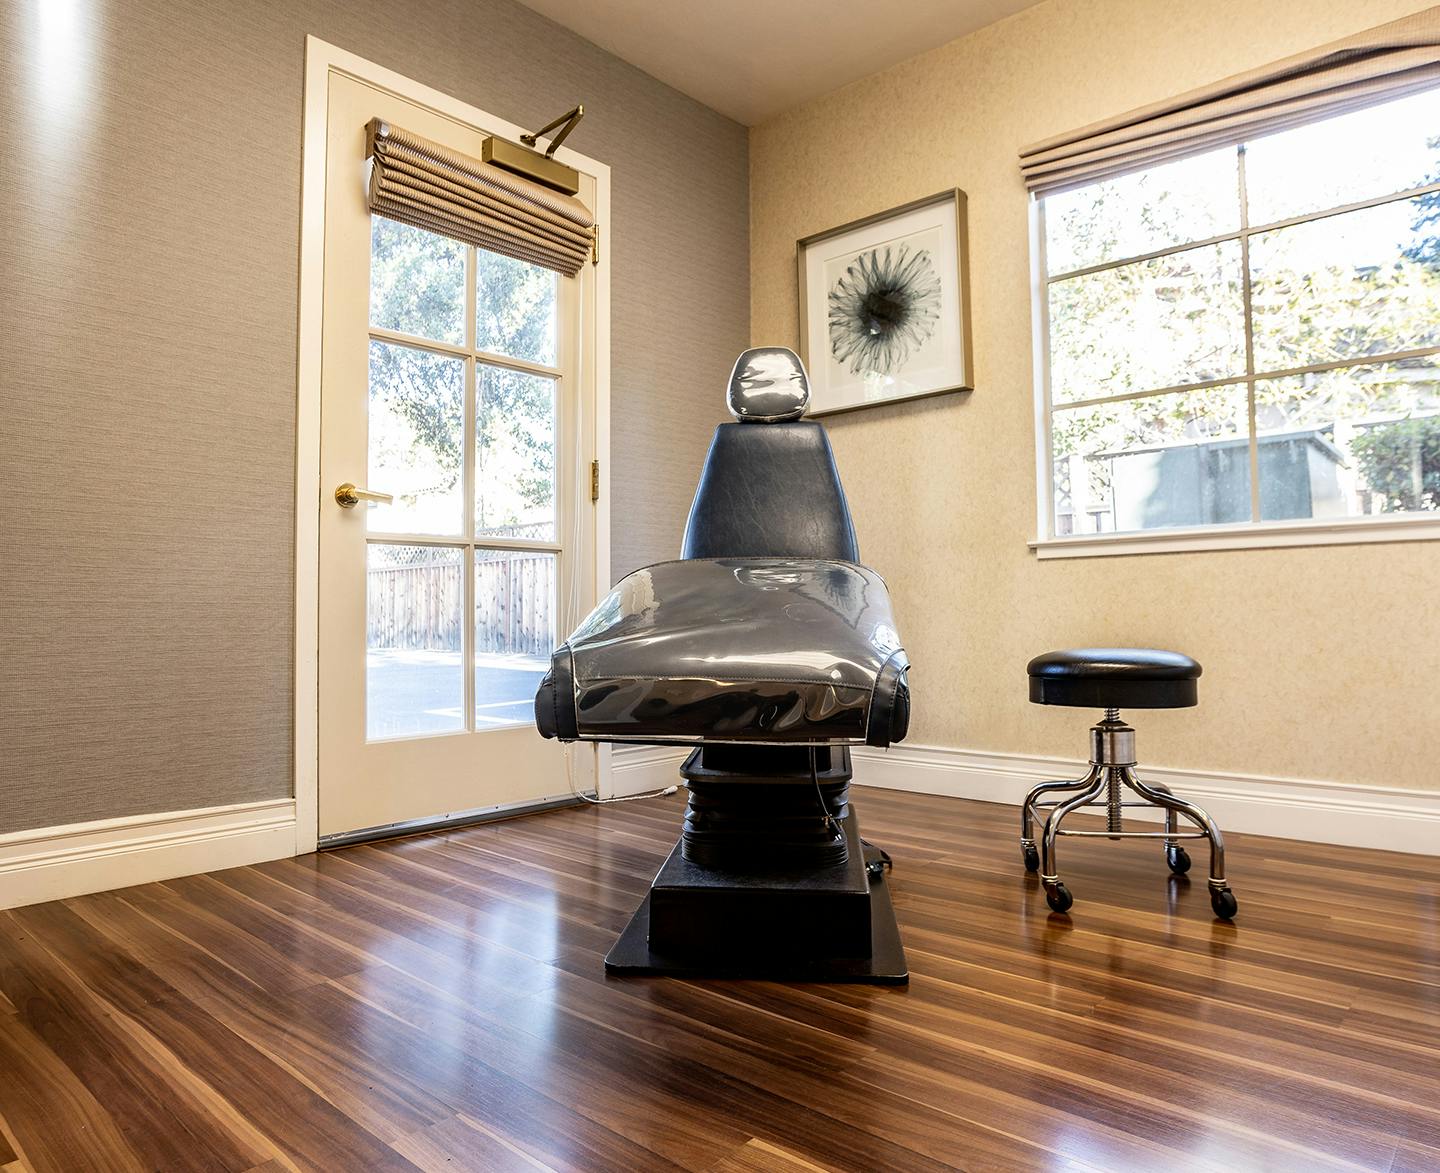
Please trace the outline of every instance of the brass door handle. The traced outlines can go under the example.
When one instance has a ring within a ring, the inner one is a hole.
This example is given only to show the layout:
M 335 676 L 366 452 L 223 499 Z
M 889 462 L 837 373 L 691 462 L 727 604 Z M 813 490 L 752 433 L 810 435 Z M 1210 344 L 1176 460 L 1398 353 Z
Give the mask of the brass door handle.
M 389 504 L 393 502 L 393 495 L 359 488 L 353 483 L 347 482 L 340 485 L 335 489 L 334 496 L 336 501 L 342 508 L 352 509 L 362 500 L 378 503 Z

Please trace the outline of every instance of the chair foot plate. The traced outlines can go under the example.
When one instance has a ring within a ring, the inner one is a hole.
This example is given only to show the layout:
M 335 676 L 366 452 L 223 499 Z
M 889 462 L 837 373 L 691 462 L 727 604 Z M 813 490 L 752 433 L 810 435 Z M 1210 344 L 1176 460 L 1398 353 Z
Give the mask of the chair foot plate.
M 885 878 L 870 876 L 871 949 L 868 957 L 783 956 L 772 949 L 734 947 L 722 953 L 702 957 L 660 954 L 652 951 L 649 941 L 651 898 L 648 894 L 604 960 L 607 974 L 618 977 L 665 976 L 684 978 L 724 978 L 800 982 L 860 983 L 898 985 L 908 983 L 908 965 Z M 878 848 L 864 847 L 866 864 L 880 860 Z

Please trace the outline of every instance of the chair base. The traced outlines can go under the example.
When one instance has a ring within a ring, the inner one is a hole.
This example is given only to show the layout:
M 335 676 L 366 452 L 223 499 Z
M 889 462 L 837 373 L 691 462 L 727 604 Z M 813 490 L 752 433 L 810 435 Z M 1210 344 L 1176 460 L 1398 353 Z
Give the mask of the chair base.
M 772 867 L 725 873 L 686 862 L 677 843 L 644 900 L 604 960 L 607 973 L 616 976 L 659 976 L 847 983 L 906 984 L 908 967 L 892 903 L 879 865 L 880 851 L 862 844 L 853 807 L 842 821 L 848 847 L 847 860 L 828 868 L 802 871 Z
M 1077 780 L 1044 782 L 1029 791 L 1021 809 L 1021 848 L 1026 870 L 1039 873 L 1051 910 L 1064 915 L 1073 904 L 1073 897 L 1059 876 L 1056 860 L 1056 839 L 1065 836 L 1118 839 L 1141 838 L 1163 840 L 1166 862 L 1171 872 L 1180 875 L 1190 870 L 1190 858 L 1178 841 L 1185 839 L 1207 839 L 1210 846 L 1210 873 L 1208 883 L 1213 911 L 1219 919 L 1230 920 L 1239 908 L 1225 876 L 1224 842 L 1220 829 L 1202 808 L 1172 794 L 1166 786 L 1142 782 L 1135 770 L 1134 731 L 1113 708 L 1090 730 L 1091 756 L 1089 771 Z M 1123 828 L 1123 809 L 1138 806 L 1165 810 L 1164 831 L 1128 831 Z M 1065 831 L 1060 825 L 1071 812 L 1088 807 L 1103 807 L 1107 813 L 1105 831 Z M 1033 833 L 1033 823 L 1039 811 L 1048 811 L 1038 846 Z M 1199 830 L 1181 832 L 1177 826 L 1181 814 Z M 1140 801 L 1124 801 L 1126 790 L 1138 795 Z M 1046 794 L 1069 794 L 1046 801 Z

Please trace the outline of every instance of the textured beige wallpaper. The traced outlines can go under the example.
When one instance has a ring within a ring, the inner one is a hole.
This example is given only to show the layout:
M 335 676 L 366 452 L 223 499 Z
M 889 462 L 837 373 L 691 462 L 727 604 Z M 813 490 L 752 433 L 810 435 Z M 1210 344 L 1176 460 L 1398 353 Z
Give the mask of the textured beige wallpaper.
M 0 638 L 0 830 L 284 796 L 291 790 L 295 365 L 304 36 L 309 32 L 517 123 L 536 126 L 582 99 L 588 116 L 571 143 L 613 167 L 613 361 L 615 573 L 674 554 L 712 425 L 723 417 L 723 382 L 748 333 L 746 130 L 508 0 L 47 0 L 0 4 L 0 122 L 25 160 L 0 167 L 0 174 Z
M 1024 664 L 1033 654 L 1055 647 L 1114 643 L 1176 647 L 1205 665 L 1199 709 L 1143 715 L 1139 722 L 1142 761 L 1174 767 L 1440 789 L 1440 711 L 1431 699 L 1440 673 L 1440 542 L 1037 562 L 1025 544 L 1034 534 L 1036 507 L 1027 206 L 1015 159 L 1021 146 L 1426 7 L 1427 0 L 1052 0 L 1004 22 L 838 91 L 751 131 L 751 344 L 795 342 L 795 239 L 954 185 L 969 192 L 976 392 L 967 400 L 948 397 L 859 412 L 827 420 L 867 561 L 888 577 L 915 669 L 913 743 L 1083 757 L 1089 713 L 1028 705 Z

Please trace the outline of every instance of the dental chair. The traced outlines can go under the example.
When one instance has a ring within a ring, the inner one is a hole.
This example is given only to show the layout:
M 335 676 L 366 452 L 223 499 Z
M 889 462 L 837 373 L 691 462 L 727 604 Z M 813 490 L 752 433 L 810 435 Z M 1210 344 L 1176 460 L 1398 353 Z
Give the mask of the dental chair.
M 771 346 L 743 352 L 731 376 L 727 403 L 738 422 L 717 426 L 687 523 L 681 557 L 626 575 L 555 653 L 536 695 L 536 727 L 548 739 L 695 746 L 680 769 L 689 791 L 682 835 L 605 963 L 609 973 L 905 983 L 906 963 L 884 877 L 885 855 L 862 840 L 849 795 L 852 745 L 887 746 L 904 738 L 909 720 L 908 666 L 882 579 L 860 563 L 856 537 L 825 430 L 802 417 L 809 399 L 808 379 L 797 354 Z

